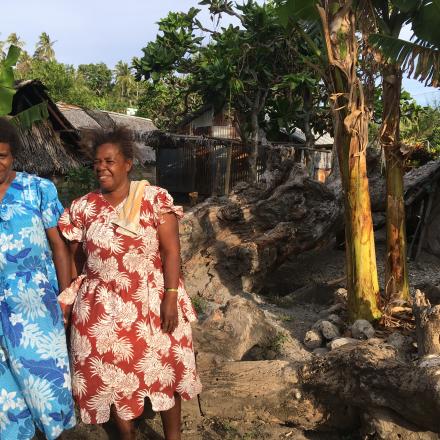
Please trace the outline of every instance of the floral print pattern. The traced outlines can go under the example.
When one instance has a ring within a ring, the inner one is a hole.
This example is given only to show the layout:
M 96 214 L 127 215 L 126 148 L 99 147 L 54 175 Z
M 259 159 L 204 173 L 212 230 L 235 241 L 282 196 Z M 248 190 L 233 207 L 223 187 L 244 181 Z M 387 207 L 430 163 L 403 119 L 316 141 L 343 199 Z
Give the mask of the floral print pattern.
M 134 238 L 120 234 L 114 222 L 118 217 L 117 208 L 112 207 L 99 192 L 92 192 L 74 201 L 61 217 L 59 227 L 68 240 L 81 242 L 87 258 L 82 281 L 72 310 L 71 339 L 71 352 L 73 367 L 73 392 L 80 409 L 82 420 L 86 423 L 103 423 L 109 420 L 111 404 L 115 406 L 118 416 L 126 420 L 134 419 L 143 412 L 145 397 L 149 398 L 155 411 L 167 410 L 175 405 L 174 393 L 179 393 L 183 399 L 189 399 L 201 392 L 201 384 L 196 372 L 190 322 L 196 319 L 194 310 L 181 280 L 178 291 L 179 324 L 172 334 L 163 333 L 160 324 L 160 307 L 164 292 L 164 283 L 157 228 L 163 220 L 161 215 L 170 212 L 182 217 L 182 208 L 174 206 L 171 196 L 163 189 L 147 185 L 141 207 L 139 235 Z M 71 293 L 60 296 L 61 305 L 73 302 Z
M 63 431 L 75 425 L 69 363 L 61 310 L 57 301 L 58 283 L 50 249 L 45 230 L 56 226 L 63 209 L 58 199 L 55 187 L 50 181 L 23 173 L 17 173 L 0 204 L 0 439 L 5 440 L 20 440 L 31 439 L 35 433 L 35 424 L 49 440 L 57 438 Z

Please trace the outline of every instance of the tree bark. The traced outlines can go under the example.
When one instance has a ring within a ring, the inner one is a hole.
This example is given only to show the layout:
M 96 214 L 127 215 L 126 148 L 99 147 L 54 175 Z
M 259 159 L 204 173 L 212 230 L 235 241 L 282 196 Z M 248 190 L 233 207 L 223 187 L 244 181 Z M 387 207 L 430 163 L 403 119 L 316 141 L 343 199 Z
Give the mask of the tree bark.
M 416 324 L 416 331 L 418 351 L 419 356 L 421 357 L 434 354 L 440 354 L 440 305 L 432 307 L 421 291 L 417 290 L 414 301 L 413 308 Z
M 252 129 L 251 137 L 252 147 L 249 156 L 250 178 L 250 182 L 255 183 L 257 180 L 257 160 L 258 156 L 259 136 L 258 109 L 254 108 L 251 113 L 251 131 Z
M 383 108 L 382 125 L 380 141 L 385 153 L 386 163 L 386 184 L 387 202 L 386 206 L 387 230 L 387 245 L 385 279 L 385 295 L 387 303 L 391 303 L 397 300 L 407 300 L 409 296 L 409 290 L 408 275 L 406 259 L 407 249 L 405 219 L 405 211 L 403 181 L 405 157 L 401 151 L 399 123 L 400 125 L 400 99 L 402 79 L 402 72 L 398 66 L 390 64 L 383 68 Z
M 368 110 L 364 103 L 364 97 L 361 83 L 356 73 L 356 64 L 358 56 L 358 49 L 355 32 L 355 17 L 350 1 L 344 2 L 342 8 L 338 0 L 329 1 L 325 9 L 319 7 L 326 42 L 329 64 L 330 88 L 335 125 L 335 138 L 344 193 L 346 240 L 346 262 L 349 317 L 351 321 L 358 319 L 376 320 L 381 316 L 378 308 L 379 298 L 379 290 L 372 218 L 366 164 L 366 151 L 368 140 L 368 125 L 369 117 Z M 333 13 L 328 11 L 338 11 Z

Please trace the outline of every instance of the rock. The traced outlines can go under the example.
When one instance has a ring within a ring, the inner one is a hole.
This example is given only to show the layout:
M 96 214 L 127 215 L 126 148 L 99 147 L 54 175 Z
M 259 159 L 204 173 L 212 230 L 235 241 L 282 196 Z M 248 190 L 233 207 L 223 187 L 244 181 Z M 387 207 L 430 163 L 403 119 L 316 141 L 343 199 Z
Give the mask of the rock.
M 342 329 L 345 325 L 344 321 L 337 315 L 335 314 L 331 314 L 325 318 L 328 321 L 332 323 L 338 327 L 338 328 Z
M 439 435 L 431 431 L 423 431 L 403 419 L 393 412 L 385 408 L 372 408 L 362 414 L 362 427 L 361 432 L 365 439 L 384 440 L 439 440 Z
M 319 323 L 318 328 L 318 329 L 321 333 L 325 339 L 329 341 L 337 338 L 340 337 L 340 333 L 338 329 L 334 324 L 329 321 L 324 320 Z
M 405 346 L 407 343 L 407 338 L 399 332 L 395 330 L 385 341 L 394 347 L 399 351 L 403 350 Z
M 263 347 L 267 347 L 275 337 L 277 333 L 273 326 L 267 322 L 263 311 L 258 308 L 255 303 L 247 299 L 240 297 L 234 297 L 223 307 L 214 311 L 205 321 L 198 323 L 194 326 L 194 338 L 196 342 L 196 349 L 201 352 L 216 354 L 228 360 L 240 360 L 256 346 Z
M 346 308 L 345 304 L 341 303 L 336 303 L 330 307 L 321 311 L 319 314 L 319 316 L 323 318 L 331 314 L 341 312 L 346 309 Z
M 339 348 L 347 344 L 359 343 L 359 340 L 351 338 L 344 337 L 342 338 L 338 338 L 331 341 L 327 344 L 327 346 L 330 350 L 334 350 Z
M 368 321 L 361 319 L 355 321 L 351 327 L 352 336 L 357 339 L 368 339 L 374 337 L 375 333 L 375 331 L 373 327 Z
M 322 342 L 322 338 L 321 334 L 318 330 L 314 329 L 308 330 L 304 338 L 304 345 L 308 348 L 313 350 L 321 346 Z
M 318 356 L 322 356 L 328 353 L 329 351 L 329 349 L 324 347 L 318 347 L 320 348 L 315 348 L 312 353 Z
M 302 303 L 322 305 L 330 305 L 333 301 L 334 287 L 328 285 L 324 283 L 316 283 L 302 287 L 287 295 L 288 299 L 292 301 L 292 303 Z

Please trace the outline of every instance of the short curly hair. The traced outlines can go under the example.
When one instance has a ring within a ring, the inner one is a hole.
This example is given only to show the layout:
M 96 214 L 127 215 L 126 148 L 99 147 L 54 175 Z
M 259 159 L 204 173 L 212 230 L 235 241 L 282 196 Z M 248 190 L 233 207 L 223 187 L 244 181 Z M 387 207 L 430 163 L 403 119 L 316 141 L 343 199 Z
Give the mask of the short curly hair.
M 4 143 L 9 145 L 12 156 L 15 157 L 21 145 L 21 143 L 17 128 L 6 118 L 2 117 L 0 119 L 0 143 Z
M 118 146 L 120 151 L 127 160 L 133 160 L 135 155 L 135 144 L 133 132 L 128 128 L 124 126 L 117 126 L 111 129 L 86 129 L 81 132 L 81 145 L 84 151 L 92 157 L 96 155 L 97 150 L 101 145 L 109 143 Z

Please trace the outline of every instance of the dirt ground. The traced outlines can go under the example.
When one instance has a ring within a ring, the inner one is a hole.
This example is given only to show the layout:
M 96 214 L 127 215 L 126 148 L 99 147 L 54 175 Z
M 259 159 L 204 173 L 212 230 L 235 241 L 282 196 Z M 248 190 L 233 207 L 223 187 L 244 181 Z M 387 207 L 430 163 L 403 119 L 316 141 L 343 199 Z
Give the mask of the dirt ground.
M 279 338 L 274 344 L 272 352 L 266 353 L 266 358 L 287 359 L 294 362 L 304 362 L 312 356 L 301 343 L 306 332 L 319 317 L 319 312 L 326 307 L 326 291 L 321 297 L 295 303 L 285 301 L 285 296 L 306 286 L 333 281 L 335 288 L 343 285 L 345 258 L 344 251 L 329 246 L 324 249 L 307 252 L 288 261 L 271 276 L 264 290 L 264 295 L 252 295 L 275 327 L 279 330 Z M 342 437 L 338 435 L 334 437 L 327 433 L 304 433 L 292 427 L 261 421 L 250 423 L 245 420 L 235 420 L 203 417 L 200 413 L 197 402 L 184 402 L 182 422 L 184 440 L 255 440 L 259 439 L 270 440 L 280 439 L 299 440 L 356 440 L 356 434 Z M 440 259 L 423 252 L 417 262 L 409 261 L 410 286 L 412 290 L 428 285 L 440 286 Z M 106 432 L 102 427 L 79 424 L 76 428 L 64 434 L 63 440 L 109 440 L 117 439 L 114 429 L 110 426 Z M 147 410 L 138 425 L 138 440 L 164 440 L 160 417 Z M 380 283 L 383 288 L 385 241 L 383 231 L 377 231 L 376 236 L 376 246 Z

